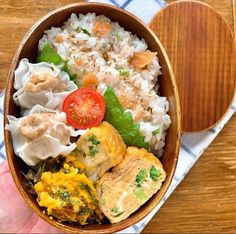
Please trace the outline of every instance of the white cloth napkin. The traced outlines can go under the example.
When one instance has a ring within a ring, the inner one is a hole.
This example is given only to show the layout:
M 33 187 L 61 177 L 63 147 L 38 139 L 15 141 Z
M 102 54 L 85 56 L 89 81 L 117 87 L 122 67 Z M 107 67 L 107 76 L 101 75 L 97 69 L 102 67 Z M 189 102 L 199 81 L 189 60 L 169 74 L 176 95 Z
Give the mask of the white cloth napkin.
M 170 186 L 166 194 L 160 203 L 155 207 L 153 211 L 148 214 L 145 218 L 136 224 L 118 233 L 140 233 L 164 203 L 170 195 L 178 185 L 184 178 L 192 167 L 209 145 L 215 138 L 219 133 L 224 126 L 234 114 L 236 110 L 236 96 L 228 112 L 222 121 L 218 125 L 213 128 L 206 131 L 200 133 L 190 134 L 183 134 L 181 140 L 181 146 L 180 151 L 179 158 L 176 171 L 174 177 Z M 162 8 L 167 4 L 162 0 L 146 0 L 144 5 L 144 0 L 98 0 L 96 1 L 89 1 L 92 2 L 100 2 L 112 4 L 122 8 L 136 15 L 148 24 L 154 15 Z M 0 126 L 2 126 L 0 133 L 0 163 L 4 161 L 6 157 L 4 142 L 3 127 L 3 105 L 4 93 L 0 93 Z

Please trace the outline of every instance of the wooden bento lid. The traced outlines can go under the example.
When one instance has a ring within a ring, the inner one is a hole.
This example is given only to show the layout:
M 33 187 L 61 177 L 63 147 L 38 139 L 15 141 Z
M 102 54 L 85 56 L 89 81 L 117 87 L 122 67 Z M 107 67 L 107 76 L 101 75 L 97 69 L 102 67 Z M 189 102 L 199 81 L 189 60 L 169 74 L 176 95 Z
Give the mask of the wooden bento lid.
M 149 27 L 155 32 L 165 48 L 170 60 L 175 76 L 180 97 L 182 120 L 182 132 L 198 132 L 212 127 L 223 118 L 229 107 L 233 99 L 235 92 L 236 68 L 236 55 L 235 42 L 231 31 L 225 20 L 212 8 L 205 4 L 195 1 L 179 1 L 169 5 L 159 12 L 152 20 Z

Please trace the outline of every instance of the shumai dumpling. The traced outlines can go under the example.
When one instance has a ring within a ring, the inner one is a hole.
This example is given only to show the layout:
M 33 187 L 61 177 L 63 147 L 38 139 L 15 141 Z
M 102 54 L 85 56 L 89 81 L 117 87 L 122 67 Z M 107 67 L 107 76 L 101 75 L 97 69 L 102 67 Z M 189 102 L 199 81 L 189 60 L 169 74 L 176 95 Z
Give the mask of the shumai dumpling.
M 70 155 L 66 156 L 66 162 L 72 162 L 75 167 L 77 162 L 79 162 L 85 165 L 85 167 L 87 174 L 91 179 L 95 180 L 103 175 L 107 171 L 121 162 L 124 156 L 126 150 L 126 146 L 121 137 L 117 131 L 113 126 L 106 122 L 102 122 L 99 126 L 89 129 L 84 135 L 82 135 L 76 143 L 77 145 L 77 150 Z
M 141 149 L 134 147 L 128 147 L 123 161 L 118 165 L 112 169 L 112 172 L 108 172 L 99 180 L 97 188 L 100 205 L 100 208 L 107 218 L 113 223 L 119 222 L 127 218 L 156 193 L 160 188 L 166 177 L 166 174 L 160 161 L 151 153 L 150 153 L 145 149 Z
M 12 138 L 14 151 L 16 155 L 22 158 L 22 159 L 27 165 L 32 166 L 36 165 L 40 160 L 44 160 L 50 157 L 54 158 L 60 155 L 66 156 L 67 155 L 76 148 L 76 144 L 69 141 L 71 136 L 75 137 L 79 135 L 80 131 L 75 131 L 72 127 L 67 125 L 66 120 L 66 116 L 64 112 L 60 113 L 52 111 L 45 109 L 45 112 L 43 112 L 43 107 L 39 108 L 39 106 L 35 106 L 28 114 L 29 115 L 19 118 L 12 116 L 8 116 L 9 124 L 6 125 L 6 129 L 10 131 Z
M 14 87 L 17 91 L 13 94 L 13 98 L 16 104 L 20 106 L 23 110 L 27 109 L 31 109 L 34 105 L 38 104 L 47 108 L 54 110 L 59 109 L 64 99 L 71 91 L 76 89 L 77 87 L 74 82 L 70 81 L 69 75 L 65 72 L 60 70 L 58 67 L 53 64 L 48 63 L 44 62 L 34 64 L 30 63 L 27 59 L 22 59 L 20 62 L 18 67 L 15 71 L 15 76 Z

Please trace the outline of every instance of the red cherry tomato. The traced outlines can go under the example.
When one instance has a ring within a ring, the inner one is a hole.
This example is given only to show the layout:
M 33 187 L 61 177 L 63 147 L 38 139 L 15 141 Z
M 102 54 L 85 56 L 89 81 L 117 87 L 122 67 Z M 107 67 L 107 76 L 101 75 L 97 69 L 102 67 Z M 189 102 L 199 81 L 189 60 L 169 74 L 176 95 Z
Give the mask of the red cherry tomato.
M 94 89 L 90 88 L 81 88 L 79 89 L 74 91 L 68 95 L 65 99 L 63 103 L 62 109 L 66 114 L 67 121 L 69 124 L 77 129 L 85 129 L 93 127 L 99 125 L 102 121 L 104 117 L 105 113 L 105 101 L 103 97 L 97 92 Z

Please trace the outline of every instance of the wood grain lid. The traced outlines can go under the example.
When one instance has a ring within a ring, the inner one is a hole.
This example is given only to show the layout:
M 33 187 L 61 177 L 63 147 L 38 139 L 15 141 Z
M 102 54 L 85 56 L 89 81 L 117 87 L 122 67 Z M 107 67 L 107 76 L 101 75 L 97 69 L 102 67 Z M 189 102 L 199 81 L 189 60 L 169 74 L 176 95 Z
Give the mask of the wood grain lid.
M 236 67 L 236 53 L 235 42 L 231 31 L 225 20 L 212 8 L 205 4 L 195 1 L 179 1 L 169 5 L 158 13 L 152 20 L 150 24 L 151 29 L 156 33 L 166 50 L 170 60 L 176 79 L 180 97 L 182 120 L 182 132 L 195 132 L 205 130 L 214 126 L 217 122 L 221 120 L 227 111 L 233 99 L 235 93 Z

